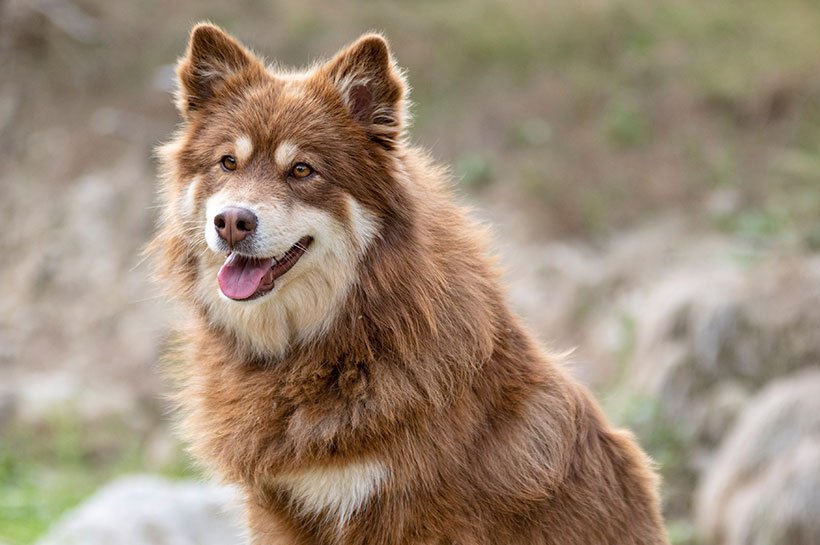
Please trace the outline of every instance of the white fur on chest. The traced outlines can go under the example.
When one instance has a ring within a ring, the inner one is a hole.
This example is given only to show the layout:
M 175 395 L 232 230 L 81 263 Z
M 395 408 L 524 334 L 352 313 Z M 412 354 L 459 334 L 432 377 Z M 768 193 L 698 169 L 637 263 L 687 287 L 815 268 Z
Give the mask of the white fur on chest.
M 388 476 L 388 469 L 383 463 L 372 461 L 354 463 L 338 467 L 321 467 L 297 473 L 281 475 L 275 482 L 288 490 L 294 501 L 305 514 L 318 515 L 324 514 L 329 517 L 338 517 L 340 525 L 344 525 L 350 517 L 365 505 L 379 489 Z

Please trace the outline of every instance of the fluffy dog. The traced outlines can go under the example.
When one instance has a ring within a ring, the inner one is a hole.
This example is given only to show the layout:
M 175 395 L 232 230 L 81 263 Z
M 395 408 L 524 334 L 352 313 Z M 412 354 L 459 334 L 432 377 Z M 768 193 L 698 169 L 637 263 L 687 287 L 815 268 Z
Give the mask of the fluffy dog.
M 193 29 L 186 55 L 179 61 L 177 105 L 184 122 L 173 140 L 161 148 L 163 213 L 152 247 L 159 255 L 158 268 L 171 293 L 189 308 L 171 357 L 178 375 L 182 428 L 194 454 L 217 474 L 245 491 L 252 542 L 258 545 L 582 545 L 666 543 L 651 463 L 627 432 L 612 429 L 593 398 L 563 370 L 559 360 L 546 354 L 508 308 L 482 229 L 451 199 L 449 174 L 407 142 L 407 86 L 382 35 L 365 35 L 328 61 L 299 72 L 270 67 L 218 27 L 202 23 Z

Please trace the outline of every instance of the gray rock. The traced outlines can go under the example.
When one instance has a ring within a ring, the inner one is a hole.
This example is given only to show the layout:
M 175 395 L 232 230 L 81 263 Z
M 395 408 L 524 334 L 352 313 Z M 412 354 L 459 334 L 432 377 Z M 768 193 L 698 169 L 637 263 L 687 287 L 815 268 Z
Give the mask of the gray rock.
M 239 510 L 242 502 L 235 490 L 224 487 L 194 482 L 176 482 L 150 475 L 136 475 L 121 478 L 107 485 L 57 523 L 36 545 L 233 545 L 245 543 Z
M 0 390 L 15 391 L 17 406 L 15 417 L 26 424 L 38 425 L 69 406 L 80 421 L 95 422 L 111 417 L 130 422 L 134 413 L 153 409 L 161 381 L 153 369 L 165 334 L 166 307 L 149 281 L 150 267 L 141 261 L 140 252 L 151 231 L 153 192 L 149 179 L 153 177 L 142 154 L 137 153 L 54 187 L 48 184 L 23 184 L 23 177 L 1 189 L 0 210 L 13 226 L 0 237 L 3 253 L 20 257 L 0 269 L 0 285 L 15 287 L 5 291 L 0 299 Z M 52 158 L 54 154 L 70 153 L 72 133 L 62 130 L 42 130 L 31 134 L 32 144 Z M 25 208 L 31 210 L 27 220 L 41 227 L 27 240 L 21 239 Z
M 585 313 L 574 314 L 587 317 L 582 324 L 579 354 L 595 361 L 609 362 L 614 386 L 604 385 L 606 407 L 613 419 L 635 430 L 642 444 L 658 462 L 664 475 L 664 508 L 669 517 L 689 518 L 697 476 L 711 467 L 715 454 L 751 398 L 770 382 L 820 364 L 820 261 L 814 256 L 754 254 L 731 240 L 686 238 L 673 229 L 660 229 L 662 240 L 638 232 L 611 246 L 599 264 L 600 278 L 590 281 L 595 290 Z
M 628 317 L 631 337 L 624 355 L 623 376 L 629 377 L 628 390 L 659 401 L 664 417 L 676 424 L 677 431 L 696 448 L 705 451 L 705 464 L 750 396 L 771 381 L 820 363 L 820 305 L 820 260 L 801 259 L 783 262 L 773 261 L 746 268 L 719 263 L 691 265 L 671 269 L 650 284 L 632 288 L 619 298 L 600 324 L 616 329 Z
M 698 531 L 705 543 L 711 545 L 764 545 L 772 543 L 795 545 L 814 545 L 820 542 L 820 370 L 814 369 L 773 383 L 752 399 L 735 426 L 720 448 L 714 462 L 702 477 L 696 497 L 696 520 Z

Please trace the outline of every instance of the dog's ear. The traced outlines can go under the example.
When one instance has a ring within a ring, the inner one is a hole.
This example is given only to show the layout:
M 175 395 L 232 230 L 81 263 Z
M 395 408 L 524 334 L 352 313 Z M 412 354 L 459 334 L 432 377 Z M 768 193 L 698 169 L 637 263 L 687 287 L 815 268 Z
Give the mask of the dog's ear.
M 177 106 L 184 118 L 189 118 L 192 113 L 202 108 L 208 100 L 226 90 L 231 86 L 241 82 L 241 78 L 249 78 L 258 77 L 264 73 L 264 66 L 259 59 L 236 40 L 218 27 L 209 23 L 199 23 L 192 29 L 186 53 L 179 61 L 177 68 L 179 83 L 176 100 Z
M 406 103 L 407 87 L 402 73 L 397 67 L 384 37 L 377 34 L 366 34 L 338 54 L 323 67 L 323 71 L 339 92 L 348 111 L 353 118 L 364 127 L 371 139 L 389 149 L 393 148 L 402 135 L 406 124 Z

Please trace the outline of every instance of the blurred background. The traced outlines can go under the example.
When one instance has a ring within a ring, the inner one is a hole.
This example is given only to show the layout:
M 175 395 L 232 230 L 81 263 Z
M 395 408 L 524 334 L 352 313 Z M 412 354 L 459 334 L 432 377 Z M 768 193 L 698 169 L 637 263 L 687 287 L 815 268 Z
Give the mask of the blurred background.
M 633 428 L 664 477 L 663 499 L 670 535 L 675 545 L 819 544 L 820 534 L 820 13 L 816 0 L 718 2 L 712 0 L 456 1 L 222 1 L 0 0 L 0 218 L 0 541 L 9 545 L 125 543 L 140 545 L 232 544 L 232 491 L 205 484 L 173 435 L 157 361 L 174 314 L 147 279 L 151 268 L 139 257 L 156 220 L 154 146 L 168 138 L 179 119 L 172 105 L 173 67 L 193 23 L 207 18 L 223 26 L 270 59 L 297 66 L 331 54 L 369 28 L 385 31 L 413 86 L 414 141 L 454 168 L 460 198 L 495 226 L 497 249 L 506 267 L 511 300 L 543 341 L 556 350 L 573 349 L 572 372 L 596 391 L 613 421 Z

